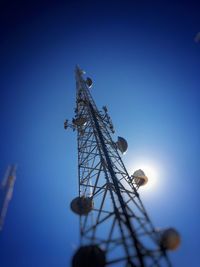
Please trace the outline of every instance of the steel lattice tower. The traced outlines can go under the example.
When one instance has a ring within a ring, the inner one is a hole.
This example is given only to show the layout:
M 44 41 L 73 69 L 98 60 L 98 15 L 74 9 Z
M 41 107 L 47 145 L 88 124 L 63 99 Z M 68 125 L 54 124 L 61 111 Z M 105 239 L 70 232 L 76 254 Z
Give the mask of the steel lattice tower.
M 75 71 L 76 83 L 76 103 L 75 116 L 71 123 L 65 122 L 65 129 L 70 127 L 77 131 L 78 157 L 79 196 L 72 201 L 71 207 L 74 212 L 80 215 L 80 226 L 81 244 L 80 249 L 74 254 L 72 266 L 103 267 L 103 266 L 126 267 L 138 267 L 171 266 L 170 262 L 166 253 L 167 244 L 161 241 L 161 236 L 151 222 L 138 193 L 138 189 L 141 184 L 134 177 L 129 175 L 123 162 L 120 155 L 123 148 L 119 142 L 114 142 L 112 136 L 114 129 L 106 107 L 101 110 L 98 109 L 90 93 L 90 88 L 92 82 L 90 78 L 84 79 L 84 72 L 77 66 Z
M 15 165 L 10 165 L 8 166 L 3 179 L 0 185 L 0 232 L 3 228 L 3 227 L 6 215 L 8 208 L 9 203 L 12 197 L 14 186 L 16 178 L 16 170 L 17 166 Z

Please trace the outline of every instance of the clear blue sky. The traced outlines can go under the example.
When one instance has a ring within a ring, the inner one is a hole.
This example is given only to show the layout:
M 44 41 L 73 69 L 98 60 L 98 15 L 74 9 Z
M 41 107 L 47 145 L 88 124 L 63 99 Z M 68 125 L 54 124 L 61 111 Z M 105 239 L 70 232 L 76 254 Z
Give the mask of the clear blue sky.
M 94 79 L 93 95 L 99 108 L 107 104 L 116 130 L 116 134 L 125 137 L 129 144 L 129 150 L 123 159 L 129 171 L 133 171 L 134 163 L 138 161 L 153 162 L 159 170 L 158 185 L 153 190 L 141 191 L 141 196 L 152 220 L 157 227 L 175 226 L 182 235 L 182 246 L 175 252 L 169 254 L 174 267 L 199 267 L 199 250 L 200 244 L 199 231 L 200 219 L 199 198 L 200 178 L 199 139 L 200 129 L 199 122 L 200 110 L 199 106 L 200 98 L 200 44 L 194 43 L 194 37 L 200 29 L 200 7 L 196 1 L 79 1 L 68 1 L 1 1 L 0 8 L 1 23 L 0 64 L 0 174 L 2 178 L 8 163 L 17 163 L 18 167 L 16 184 L 13 197 L 9 207 L 4 230 L 0 235 L 0 267 L 70 267 L 70 258 L 79 243 L 78 219 L 69 209 L 70 202 L 78 193 L 76 133 L 63 131 L 64 118 L 72 118 L 75 105 L 75 91 L 74 68 L 77 63 Z

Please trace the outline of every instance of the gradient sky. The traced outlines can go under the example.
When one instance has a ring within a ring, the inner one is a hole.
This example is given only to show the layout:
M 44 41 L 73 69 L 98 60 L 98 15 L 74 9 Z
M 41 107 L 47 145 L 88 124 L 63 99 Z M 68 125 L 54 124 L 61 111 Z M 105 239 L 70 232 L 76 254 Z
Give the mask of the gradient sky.
M 123 158 L 130 173 L 143 165 L 153 167 L 156 178 L 155 186 L 148 190 L 140 189 L 141 197 L 154 224 L 158 227 L 174 227 L 181 233 L 182 243 L 178 251 L 169 253 L 174 267 L 200 267 L 199 258 L 200 237 L 199 233 L 200 217 L 199 199 L 200 177 L 200 161 L 198 153 L 200 149 L 200 128 L 199 124 L 200 108 L 200 43 L 194 43 L 194 37 L 200 30 L 200 7 L 197 1 L 88 1 L 1 1 L 0 8 L 0 68 L 0 174 L 2 178 L 8 163 L 18 163 L 17 177 L 13 198 L 9 207 L 4 229 L 0 236 L 0 267 L 69 267 L 72 254 L 79 245 L 78 218 L 69 209 L 70 202 L 78 193 L 76 133 L 64 131 L 63 124 L 65 118 L 71 119 L 74 113 L 75 101 L 75 90 L 74 67 L 78 63 L 94 81 L 93 96 L 99 108 L 107 104 L 116 132 L 114 139 L 119 135 L 125 137 L 129 144 L 129 150 Z

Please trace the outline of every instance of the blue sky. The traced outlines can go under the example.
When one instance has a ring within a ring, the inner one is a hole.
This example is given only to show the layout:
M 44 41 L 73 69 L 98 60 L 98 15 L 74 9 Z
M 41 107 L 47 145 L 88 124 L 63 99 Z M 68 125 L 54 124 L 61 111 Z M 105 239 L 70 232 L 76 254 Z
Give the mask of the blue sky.
M 150 190 L 141 190 L 141 196 L 150 216 L 157 227 L 165 227 L 172 226 L 178 229 L 182 237 L 182 244 L 176 252 L 169 253 L 174 267 L 199 267 L 198 249 L 200 245 L 199 232 L 200 217 L 199 200 L 200 174 L 198 152 L 200 148 L 199 105 L 200 96 L 199 85 L 200 55 L 200 44 L 194 42 L 194 37 L 200 30 L 199 6 L 197 1 L 65 1 L 30 1 L 26 2 L 18 1 L 9 2 L 3 1 L 1 5 L 0 82 L 0 174 L 2 178 L 8 163 L 18 163 L 17 177 L 13 197 L 9 207 L 4 229 L 0 236 L 0 266 L 5 267 L 59 266 L 58 267 L 70 266 L 71 256 L 79 245 L 78 218 L 69 210 L 69 203 L 78 193 L 76 133 L 63 131 L 64 118 L 72 119 L 75 105 L 75 90 L 74 67 L 78 63 L 94 81 L 93 96 L 99 108 L 107 104 L 116 132 L 115 139 L 118 135 L 125 137 L 129 144 L 129 150 L 123 158 L 130 174 L 140 164 L 153 166 L 157 176 L 156 186 Z

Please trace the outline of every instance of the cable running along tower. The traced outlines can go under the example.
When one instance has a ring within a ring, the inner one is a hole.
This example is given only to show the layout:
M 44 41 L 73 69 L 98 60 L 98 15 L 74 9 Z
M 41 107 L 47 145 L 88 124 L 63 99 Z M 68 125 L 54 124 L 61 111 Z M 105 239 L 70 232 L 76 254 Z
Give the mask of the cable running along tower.
M 67 119 L 64 124 L 64 129 L 71 128 L 77 131 L 78 155 L 78 172 L 79 194 L 71 203 L 71 210 L 80 216 L 80 230 L 81 242 L 80 247 L 73 256 L 72 263 L 72 267 L 102 267 L 106 266 L 121 267 L 170 267 L 171 265 L 166 252 L 167 249 L 174 249 L 178 246 L 180 239 L 178 232 L 172 228 L 159 231 L 155 229 L 143 205 L 138 192 L 139 187 L 144 185 L 148 179 L 142 170 L 138 170 L 130 177 L 120 156 L 127 150 L 127 141 L 123 138 L 119 136 L 117 141 L 113 141 L 112 136 L 114 132 L 114 128 L 111 119 L 105 106 L 100 111 L 97 107 L 91 95 L 90 90 L 93 81 L 89 78 L 84 78 L 84 71 L 77 66 L 75 70 L 76 84 L 76 101 L 75 116 L 70 123 Z

